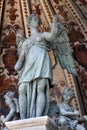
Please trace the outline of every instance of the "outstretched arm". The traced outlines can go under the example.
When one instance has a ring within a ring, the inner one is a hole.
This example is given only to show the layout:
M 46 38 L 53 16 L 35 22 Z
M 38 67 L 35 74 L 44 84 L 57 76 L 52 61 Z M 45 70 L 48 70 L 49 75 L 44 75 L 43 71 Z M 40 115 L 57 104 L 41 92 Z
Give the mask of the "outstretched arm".
M 51 30 L 51 32 L 44 32 L 44 37 L 47 41 L 51 41 L 55 39 L 57 37 L 58 33 L 58 16 L 56 14 L 53 18 L 53 22 Z

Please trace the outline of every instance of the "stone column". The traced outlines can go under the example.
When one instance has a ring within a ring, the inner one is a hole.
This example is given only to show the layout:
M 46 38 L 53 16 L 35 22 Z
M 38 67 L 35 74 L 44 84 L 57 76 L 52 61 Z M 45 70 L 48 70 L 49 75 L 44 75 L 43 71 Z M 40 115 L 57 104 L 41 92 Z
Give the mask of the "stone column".
M 47 116 L 42 116 L 44 117 L 31 118 L 29 119 L 19 120 L 7 122 L 5 123 L 7 128 L 10 130 L 58 130 L 58 128 L 54 122 Z

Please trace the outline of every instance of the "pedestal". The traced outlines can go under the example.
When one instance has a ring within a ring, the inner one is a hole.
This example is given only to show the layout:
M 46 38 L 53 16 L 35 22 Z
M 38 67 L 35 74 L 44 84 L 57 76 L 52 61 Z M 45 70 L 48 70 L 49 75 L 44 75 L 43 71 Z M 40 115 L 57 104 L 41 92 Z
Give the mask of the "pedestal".
M 58 128 L 52 120 L 47 116 L 42 116 L 44 117 L 33 118 L 21 120 L 12 121 L 8 122 L 5 123 L 7 128 L 10 130 L 58 130 Z

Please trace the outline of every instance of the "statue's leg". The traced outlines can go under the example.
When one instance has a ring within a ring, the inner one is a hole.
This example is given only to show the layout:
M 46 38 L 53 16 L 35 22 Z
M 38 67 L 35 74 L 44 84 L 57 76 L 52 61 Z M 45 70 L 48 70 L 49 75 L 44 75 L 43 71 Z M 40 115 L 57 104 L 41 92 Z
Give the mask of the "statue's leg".
M 46 100 L 45 102 L 46 98 L 46 94 L 45 90 L 46 84 L 46 79 L 38 79 L 37 90 L 37 94 L 36 107 L 36 117 L 42 116 L 43 114 L 43 112 L 45 108 Z
M 27 88 L 26 83 L 21 83 L 19 86 L 19 103 L 20 117 L 22 119 L 26 119 L 27 117 Z
M 83 126 L 79 124 L 78 124 L 75 129 L 76 130 L 87 130 L 83 127 L 85 126 Z

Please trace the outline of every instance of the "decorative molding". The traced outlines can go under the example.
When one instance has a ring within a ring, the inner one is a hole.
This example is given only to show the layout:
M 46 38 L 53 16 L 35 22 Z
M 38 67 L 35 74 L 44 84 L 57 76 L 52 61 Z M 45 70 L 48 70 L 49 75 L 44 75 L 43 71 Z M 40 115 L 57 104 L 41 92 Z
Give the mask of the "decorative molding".
M 80 16 L 85 25 L 87 26 L 87 0 L 70 0 L 71 4 L 73 5 L 77 12 Z
M 85 38 L 86 41 L 87 39 L 87 26 L 85 25 L 77 12 L 70 1 L 71 0 L 62 0 L 66 3 L 65 4 L 70 11 L 74 17 L 80 28 L 83 33 L 83 34 Z
M 0 64 L 0 83 L 2 87 L 1 89 L 0 87 L 0 94 L 3 94 L 1 93 L 8 91 L 6 90 L 12 89 L 12 86 L 14 85 L 10 85 L 10 84 L 14 84 L 18 82 L 18 77 L 17 73 L 14 69 L 14 66 L 17 60 L 17 54 L 16 39 L 16 35 L 17 31 L 21 31 L 23 30 L 24 32 L 24 29 L 22 15 L 20 4 L 20 0 L 3 0 L 3 4 L 5 5 L 2 6 L 3 12 L 2 26 L 1 31 L 1 39 L 0 43 L 1 47 Z M 17 87 L 17 83 L 15 86 L 16 87 Z
M 28 5 L 29 5 L 27 0 L 20 0 L 21 4 L 21 8 L 22 12 L 21 12 L 23 16 L 24 27 L 25 31 L 25 35 L 28 36 L 30 35 L 30 29 L 28 28 L 27 27 L 26 21 L 28 16 L 30 15 L 29 9 Z
M 49 25 L 51 26 L 51 25 L 53 21 L 53 15 L 47 2 L 47 0 L 40 0 L 40 2 L 42 6 L 43 9 L 48 21 Z
M 75 80 L 72 74 L 70 74 L 65 70 L 64 69 L 66 79 L 68 86 L 72 87 L 72 89 L 73 89 L 75 94 L 75 98 L 73 99 L 73 103 L 76 108 L 77 109 L 81 112 L 79 113 L 82 114 L 81 111 L 80 103 L 81 103 L 78 97 L 78 93 L 77 89 L 78 91 L 77 84 L 75 84 L 75 81 L 73 80 Z
M 4 4 L 3 0 L 0 0 L 0 27 L 1 25 L 1 20 L 3 7 L 3 2 Z

